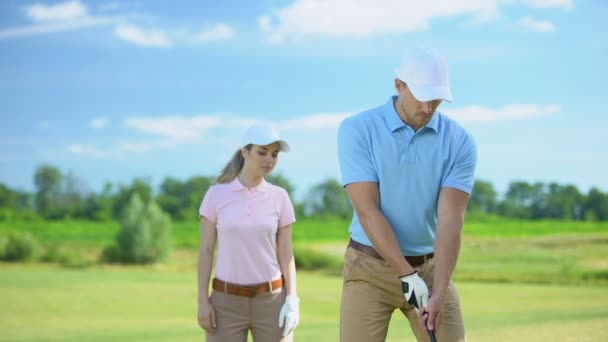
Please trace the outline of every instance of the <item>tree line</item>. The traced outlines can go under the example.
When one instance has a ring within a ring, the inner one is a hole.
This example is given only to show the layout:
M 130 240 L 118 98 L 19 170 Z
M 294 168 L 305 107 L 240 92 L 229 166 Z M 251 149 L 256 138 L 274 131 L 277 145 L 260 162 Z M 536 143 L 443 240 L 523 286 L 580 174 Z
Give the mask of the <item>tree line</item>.
M 215 177 L 203 176 L 194 176 L 184 181 L 171 177 L 164 178 L 156 192 L 148 180 L 136 177 L 129 185 L 107 183 L 99 193 L 87 189 L 86 183 L 73 173 L 64 173 L 58 168 L 52 165 L 42 165 L 36 168 L 34 176 L 35 192 L 26 192 L 13 189 L 0 182 L 0 220 L 39 218 L 57 220 L 69 218 L 101 221 L 121 219 L 121 213 L 135 193 L 145 203 L 153 201 L 173 220 L 198 220 L 198 210 L 202 199 L 208 188 L 214 183 Z M 579 191 L 577 186 L 554 183 L 515 181 L 510 183 L 505 194 L 500 196 L 491 183 L 483 180 L 476 180 L 467 210 L 469 214 L 478 215 L 494 215 L 511 218 L 524 219 L 547 219 L 601 221 L 608 220 L 608 195 L 597 188 L 592 188 L 585 194 Z M 344 190 L 336 179 L 328 179 L 315 185 L 309 189 L 301 201 L 296 201 L 293 195 L 296 187 L 283 175 L 279 173 L 269 176 L 267 180 L 286 189 L 292 199 L 298 217 L 334 217 L 351 218 L 352 208 Z

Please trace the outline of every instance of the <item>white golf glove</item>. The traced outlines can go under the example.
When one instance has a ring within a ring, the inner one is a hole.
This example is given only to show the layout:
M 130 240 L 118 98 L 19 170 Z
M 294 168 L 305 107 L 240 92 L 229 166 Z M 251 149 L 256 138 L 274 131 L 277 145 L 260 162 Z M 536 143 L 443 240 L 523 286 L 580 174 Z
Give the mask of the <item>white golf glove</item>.
M 423 280 L 418 275 L 416 270 L 414 273 L 400 277 L 403 292 L 406 300 L 410 305 L 414 306 L 417 313 L 420 308 L 426 307 L 429 298 L 429 291 L 427 286 Z
M 283 336 L 287 336 L 295 329 L 299 322 L 299 298 L 295 295 L 287 295 L 284 303 L 280 311 L 279 320 L 279 327 L 284 327 Z

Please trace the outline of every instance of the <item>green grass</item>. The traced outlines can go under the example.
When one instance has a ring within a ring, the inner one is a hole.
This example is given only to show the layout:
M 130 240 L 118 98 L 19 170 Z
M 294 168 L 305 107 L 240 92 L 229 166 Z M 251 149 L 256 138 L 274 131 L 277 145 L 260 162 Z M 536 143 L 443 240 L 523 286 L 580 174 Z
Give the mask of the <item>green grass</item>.
M 95 222 L 79 220 L 66 220 L 62 221 L 0 221 L 0 234 L 5 234 L 11 231 L 28 231 L 41 240 L 48 243 L 57 243 L 90 246 L 98 246 L 111 243 L 119 227 L 119 222 Z M 467 221 L 463 230 L 464 236 L 485 237 L 516 238 L 555 235 L 589 234 L 598 233 L 608 233 L 608 222 L 552 221 L 547 220 L 539 221 L 523 221 L 491 217 L 477 221 Z M 346 241 L 349 235 L 348 231 L 349 221 L 337 219 L 324 220 L 320 219 L 303 219 L 296 222 L 293 227 L 293 235 L 294 241 L 316 242 L 321 241 Z M 176 247 L 184 247 L 197 248 L 199 239 L 199 225 L 196 220 L 186 222 L 173 222 L 173 239 Z
M 96 261 L 102 248 L 112 243 L 120 225 L 116 222 L 98 223 L 84 221 L 32 222 L 0 222 L 0 235 L 23 231 L 32 234 L 46 247 L 52 246 L 75 261 L 70 264 L 82 267 L 77 269 L 37 263 L 0 263 L 0 341 L 193 341 L 204 339 L 196 324 L 196 251 L 199 241 L 198 222 L 174 222 L 172 238 L 175 249 L 169 263 L 140 267 L 123 267 L 100 265 Z M 468 221 L 464 228 L 461 256 L 454 277 L 461 294 L 469 340 L 514 341 L 585 341 L 608 340 L 608 290 L 608 222 L 519 221 L 491 218 L 480 221 Z M 301 323 L 297 331 L 297 341 L 337 341 L 339 337 L 340 273 L 342 258 L 348 239 L 348 221 L 334 220 L 300 220 L 294 226 L 294 249 L 304 262 L 325 267 L 323 272 L 298 271 L 298 287 L 301 300 Z M 390 327 L 387 341 L 414 341 L 407 324 L 400 313 L 396 313 Z
M 515 221 L 488 217 L 485 221 L 467 222 L 464 231 L 461 256 L 455 275 L 456 280 L 479 281 L 570 284 L 608 284 L 608 262 L 605 257 L 608 253 L 608 222 Z M 72 267 L 87 267 L 97 262 L 101 248 L 112 243 L 120 225 L 115 222 L 99 223 L 84 221 L 34 221 L 30 222 L 0 222 L 0 235 L 23 231 L 31 233 L 47 248 L 54 248 L 65 265 Z M 343 254 L 348 240 L 348 222 L 338 219 L 328 220 L 300 220 L 294 226 L 294 249 L 300 265 L 304 265 L 308 268 L 326 268 L 333 274 L 340 273 Z M 198 222 L 173 222 L 173 243 L 176 250 L 196 250 L 199 242 Z
M 196 273 L 193 259 L 183 257 L 179 260 L 188 260 L 187 267 L 173 265 L 141 267 L 96 267 L 74 270 L 49 266 L 0 263 L 0 328 L 2 341 L 190 341 L 204 340 L 196 322 Z M 608 292 L 604 286 L 550 286 L 462 282 L 457 284 L 461 298 L 469 340 L 514 341 L 595 341 L 608 340 L 608 330 L 604 327 L 608 321 Z M 342 278 L 318 273 L 299 271 L 298 276 L 298 288 L 301 299 L 301 324 L 297 329 L 296 341 L 332 342 L 339 340 L 339 309 Z M 387 341 L 414 341 L 407 323 L 400 313 L 396 313 L 391 323 Z

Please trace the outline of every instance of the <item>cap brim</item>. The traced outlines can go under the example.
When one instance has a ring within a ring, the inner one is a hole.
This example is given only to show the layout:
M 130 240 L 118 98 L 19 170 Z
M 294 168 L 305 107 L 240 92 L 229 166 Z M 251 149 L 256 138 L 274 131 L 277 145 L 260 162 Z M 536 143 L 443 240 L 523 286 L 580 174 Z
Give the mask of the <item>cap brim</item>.
M 279 143 L 279 150 L 283 152 L 287 152 L 290 150 L 290 146 L 286 141 L 282 140 L 274 140 L 272 141 L 256 143 L 253 143 L 253 144 L 261 146 L 267 146 L 272 144 L 276 142 L 277 143 Z M 247 144 L 243 145 L 246 146 L 246 145 Z
M 407 83 L 408 86 L 412 94 L 418 101 L 425 102 L 439 99 L 447 101 L 451 103 L 453 99 L 452 97 L 451 90 L 449 86 L 441 86 L 423 85 L 425 86 L 411 84 Z

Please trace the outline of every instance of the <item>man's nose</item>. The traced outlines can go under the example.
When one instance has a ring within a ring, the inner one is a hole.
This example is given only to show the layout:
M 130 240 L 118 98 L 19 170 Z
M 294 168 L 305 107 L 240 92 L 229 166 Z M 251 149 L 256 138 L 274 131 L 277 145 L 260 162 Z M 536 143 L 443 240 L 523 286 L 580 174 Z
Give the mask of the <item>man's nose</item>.
M 432 102 L 430 101 L 426 101 L 428 102 L 422 102 L 422 111 L 426 114 L 430 114 L 432 109 Z

